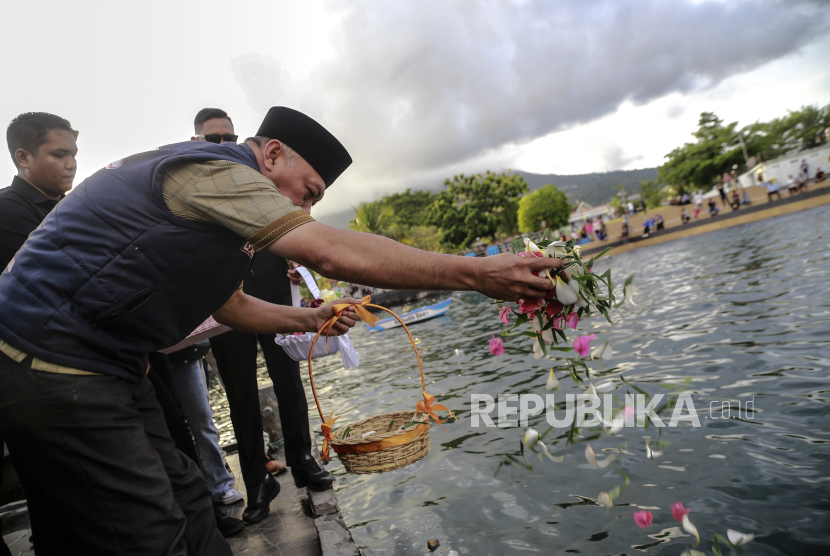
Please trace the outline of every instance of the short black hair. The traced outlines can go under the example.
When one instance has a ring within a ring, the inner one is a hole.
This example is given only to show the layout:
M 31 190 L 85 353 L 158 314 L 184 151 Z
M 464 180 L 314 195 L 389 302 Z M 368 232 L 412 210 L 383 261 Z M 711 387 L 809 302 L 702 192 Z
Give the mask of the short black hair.
M 30 153 L 34 154 L 41 145 L 45 143 L 49 131 L 56 129 L 66 130 L 74 134 L 76 133 L 68 120 L 49 113 L 39 112 L 28 112 L 19 115 L 11 121 L 6 131 L 7 145 L 16 167 L 15 153 L 17 149 L 23 149 Z
M 204 125 L 205 122 L 211 119 L 220 118 L 228 119 L 232 124 L 233 122 L 226 112 L 220 109 L 214 108 L 204 108 L 198 112 L 194 120 L 194 130 L 196 134 L 199 134 Z

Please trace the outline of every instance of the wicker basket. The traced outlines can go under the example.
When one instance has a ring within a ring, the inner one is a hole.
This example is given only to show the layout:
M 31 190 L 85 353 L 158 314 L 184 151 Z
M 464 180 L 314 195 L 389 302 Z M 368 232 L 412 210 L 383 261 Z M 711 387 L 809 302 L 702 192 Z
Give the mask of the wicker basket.
M 338 456 L 348 473 L 359 474 L 382 473 L 402 468 L 423 458 L 428 454 L 430 446 L 429 431 L 429 414 L 410 410 L 378 415 L 331 431 L 330 435 L 326 436 L 326 441 Z M 426 394 L 425 379 L 421 361 L 416 345 L 407 327 L 395 313 L 381 306 L 365 303 L 364 306 L 374 307 L 388 312 L 400 322 L 410 339 L 418 362 L 422 387 Z M 326 420 L 322 411 L 314 383 L 311 358 L 308 359 L 309 374 L 312 391 L 321 419 L 332 428 L 333 419 Z M 314 344 L 326 326 L 317 333 L 311 348 L 312 354 Z M 349 435 L 345 438 L 340 438 L 347 429 Z M 423 424 L 412 425 L 413 420 Z M 364 437 L 365 433 L 373 433 Z

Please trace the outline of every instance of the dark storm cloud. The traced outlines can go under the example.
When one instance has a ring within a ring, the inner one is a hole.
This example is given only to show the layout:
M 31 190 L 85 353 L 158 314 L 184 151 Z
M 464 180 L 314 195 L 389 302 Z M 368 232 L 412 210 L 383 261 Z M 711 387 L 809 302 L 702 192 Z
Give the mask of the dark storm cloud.
M 825 12 L 814 3 L 742 2 L 731 3 L 642 0 L 614 0 L 542 2 L 449 2 L 445 1 L 381 2 L 368 1 L 349 2 L 343 24 L 335 39 L 340 57 L 316 70 L 310 92 L 303 96 L 301 105 L 333 126 L 351 149 L 361 170 L 377 177 L 405 170 L 434 168 L 454 163 L 508 143 L 525 141 L 612 113 L 625 99 L 641 104 L 674 91 L 686 92 L 714 85 L 726 78 L 794 52 L 826 28 Z

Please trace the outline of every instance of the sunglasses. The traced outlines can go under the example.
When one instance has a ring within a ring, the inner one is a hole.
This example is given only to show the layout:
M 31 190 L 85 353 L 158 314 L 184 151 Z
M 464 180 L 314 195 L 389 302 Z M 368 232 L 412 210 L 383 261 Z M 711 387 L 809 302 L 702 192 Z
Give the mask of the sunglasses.
M 218 144 L 224 142 L 237 142 L 238 135 L 232 134 L 208 134 L 198 136 L 206 141 L 213 143 Z

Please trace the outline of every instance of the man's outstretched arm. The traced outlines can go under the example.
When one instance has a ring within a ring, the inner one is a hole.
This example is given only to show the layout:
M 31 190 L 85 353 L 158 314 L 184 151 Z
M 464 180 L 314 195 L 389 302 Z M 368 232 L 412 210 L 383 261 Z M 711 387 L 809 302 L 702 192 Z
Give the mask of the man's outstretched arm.
M 524 258 L 506 254 L 478 258 L 432 253 L 409 247 L 384 237 L 360 232 L 338 230 L 315 221 L 304 224 L 283 235 L 267 248 L 274 253 L 298 262 L 329 278 L 383 288 L 402 289 L 468 290 L 478 291 L 492 298 L 512 301 L 523 297 L 542 298 L 551 287 L 551 281 L 533 274 L 545 269 L 562 267 L 562 260 L 549 258 Z

